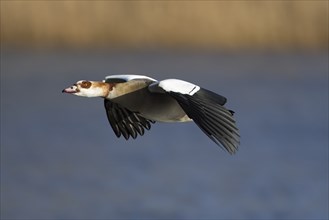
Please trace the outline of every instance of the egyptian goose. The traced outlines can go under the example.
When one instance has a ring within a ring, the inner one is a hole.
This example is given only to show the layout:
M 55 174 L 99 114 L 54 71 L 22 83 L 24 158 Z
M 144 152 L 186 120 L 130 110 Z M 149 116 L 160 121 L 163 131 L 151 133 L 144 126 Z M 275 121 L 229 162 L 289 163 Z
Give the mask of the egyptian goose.
M 125 139 L 133 138 L 134 140 L 138 135 L 144 135 L 144 129 L 149 130 L 155 121 L 164 122 L 181 122 L 194 121 L 205 134 L 218 145 L 223 147 L 231 154 L 235 153 L 238 148 L 240 136 L 233 116 L 234 112 L 225 108 L 226 98 L 222 96 L 193 84 L 179 79 L 169 79 L 158 81 L 150 77 L 139 75 L 112 75 L 105 78 L 102 82 L 96 81 L 81 80 L 69 87 L 63 90 L 62 92 L 85 97 L 100 97 L 104 98 L 104 103 L 108 120 L 113 130 L 117 137 L 123 135 Z

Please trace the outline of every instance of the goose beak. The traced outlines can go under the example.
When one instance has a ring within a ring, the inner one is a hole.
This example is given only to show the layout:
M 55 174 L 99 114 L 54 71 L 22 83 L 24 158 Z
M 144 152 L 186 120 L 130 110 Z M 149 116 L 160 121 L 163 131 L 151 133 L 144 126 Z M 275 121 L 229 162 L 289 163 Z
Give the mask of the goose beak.
M 70 94 L 74 93 L 77 93 L 78 91 L 77 87 L 76 86 L 73 86 L 69 87 L 65 89 L 62 90 L 62 93 L 72 93 Z

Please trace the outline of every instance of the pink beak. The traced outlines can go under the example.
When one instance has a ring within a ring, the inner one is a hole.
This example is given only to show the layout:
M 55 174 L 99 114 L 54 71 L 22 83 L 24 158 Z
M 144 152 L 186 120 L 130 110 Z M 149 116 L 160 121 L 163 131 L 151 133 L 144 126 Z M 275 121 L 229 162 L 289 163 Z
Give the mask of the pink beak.
M 77 89 L 77 87 L 76 86 L 73 86 L 69 87 L 65 89 L 62 90 L 62 93 L 74 93 L 78 92 Z

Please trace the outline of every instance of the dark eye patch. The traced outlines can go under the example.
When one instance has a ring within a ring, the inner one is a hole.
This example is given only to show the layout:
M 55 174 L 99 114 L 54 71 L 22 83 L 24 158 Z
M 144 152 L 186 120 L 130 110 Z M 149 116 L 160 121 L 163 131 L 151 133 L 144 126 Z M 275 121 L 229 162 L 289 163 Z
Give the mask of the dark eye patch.
M 91 82 L 87 81 L 82 81 L 81 83 L 81 87 L 84 88 L 90 88 L 91 86 Z

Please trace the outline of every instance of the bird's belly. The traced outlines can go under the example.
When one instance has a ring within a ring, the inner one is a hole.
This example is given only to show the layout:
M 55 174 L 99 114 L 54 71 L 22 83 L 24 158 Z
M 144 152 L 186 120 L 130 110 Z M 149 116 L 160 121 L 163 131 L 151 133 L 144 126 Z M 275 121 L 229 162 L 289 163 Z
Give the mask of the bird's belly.
M 141 106 L 141 107 L 140 111 L 139 111 L 142 116 L 149 119 L 162 122 L 179 122 L 192 121 L 189 118 L 180 106 L 175 100 L 170 97 L 170 99 L 165 98 L 163 99 L 155 99 L 149 107 L 146 107 L 149 105 Z
M 191 121 L 191 120 L 177 102 L 176 100 L 167 94 L 154 93 L 150 93 L 147 91 L 142 90 L 138 90 L 138 91 L 127 94 L 116 98 L 111 100 L 112 101 L 117 103 L 131 111 L 137 112 L 144 117 L 151 120 L 163 122 L 180 122 Z

